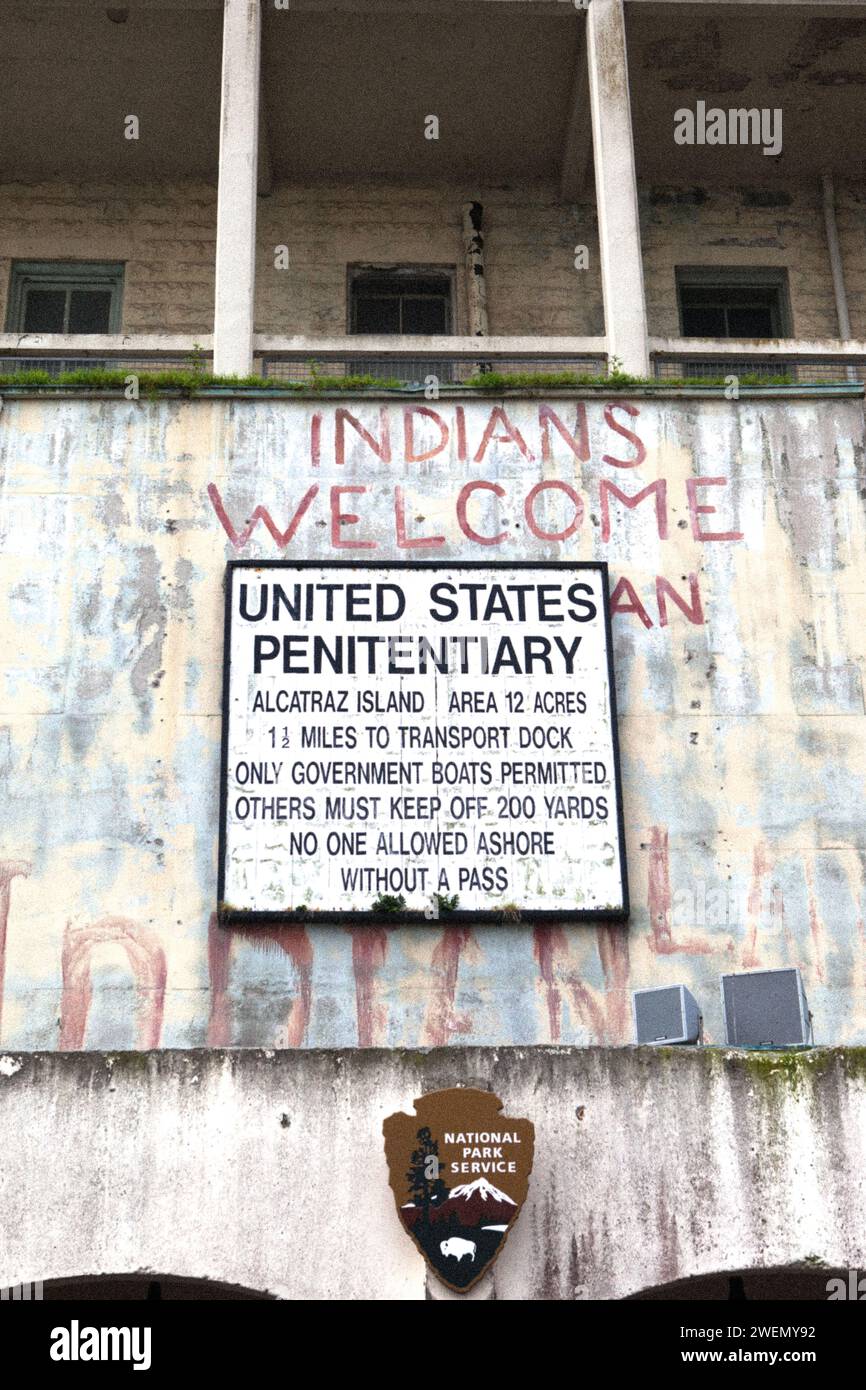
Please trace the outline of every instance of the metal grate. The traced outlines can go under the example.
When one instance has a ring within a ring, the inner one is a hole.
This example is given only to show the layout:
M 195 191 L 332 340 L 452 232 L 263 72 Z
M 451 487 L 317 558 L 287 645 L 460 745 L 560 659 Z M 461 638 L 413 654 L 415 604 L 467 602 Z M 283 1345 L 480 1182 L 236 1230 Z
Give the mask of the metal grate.
M 157 357 L 103 357 L 85 356 L 56 358 L 44 356 L 34 357 L 0 355 L 0 375 L 34 371 L 45 372 L 52 376 L 84 370 L 94 370 L 143 374 L 151 372 L 180 371 L 193 371 L 195 365 L 187 355 L 161 355 Z M 198 363 L 198 368 L 207 374 L 211 371 L 210 358 L 204 357 Z
M 606 376 L 607 360 L 601 356 L 543 358 L 511 357 L 485 357 L 480 352 L 476 359 L 463 354 L 450 356 L 385 356 L 369 354 L 311 359 L 284 354 L 264 356 L 262 360 L 262 375 L 275 380 L 302 383 L 325 377 L 339 378 L 365 376 L 423 387 L 432 376 L 439 385 L 460 385 L 483 373 L 494 373 L 507 375 L 570 374 L 577 376 Z
M 866 383 L 866 358 L 770 358 L 762 356 L 758 358 L 693 358 L 682 356 L 655 356 L 654 361 L 654 373 L 657 379 L 666 380 L 685 378 L 692 380 L 721 380 L 732 375 L 742 378 L 773 381 L 796 385 Z

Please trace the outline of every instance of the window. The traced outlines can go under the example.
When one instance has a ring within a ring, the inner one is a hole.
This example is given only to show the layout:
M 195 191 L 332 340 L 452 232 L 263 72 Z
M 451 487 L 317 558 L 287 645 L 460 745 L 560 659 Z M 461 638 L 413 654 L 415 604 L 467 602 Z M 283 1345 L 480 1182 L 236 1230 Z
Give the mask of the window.
M 363 334 L 445 335 L 452 333 L 453 272 L 451 268 L 401 267 L 350 267 L 348 279 L 349 332 Z
M 781 268 L 735 267 L 677 267 L 676 272 L 681 334 L 685 337 L 714 338 L 775 338 L 790 336 L 790 315 L 787 291 L 787 272 Z
M 13 262 L 6 327 L 9 332 L 59 334 L 101 334 L 120 332 L 123 265 L 118 263 L 91 263 Z

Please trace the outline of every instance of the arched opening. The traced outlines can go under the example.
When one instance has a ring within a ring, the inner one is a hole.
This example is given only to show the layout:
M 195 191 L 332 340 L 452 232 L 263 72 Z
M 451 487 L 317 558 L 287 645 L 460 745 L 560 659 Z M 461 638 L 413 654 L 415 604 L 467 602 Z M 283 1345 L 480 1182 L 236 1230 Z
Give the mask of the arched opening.
M 42 1297 L 47 1301 L 169 1301 L 173 1300 L 204 1301 L 275 1301 L 274 1295 L 240 1286 L 213 1280 L 147 1273 L 136 1273 L 51 1279 L 43 1282 Z
M 665 1300 L 688 1301 L 695 1300 L 730 1301 L 734 1302 L 774 1300 L 795 1301 L 826 1301 L 828 1297 L 828 1281 L 841 1278 L 848 1285 L 848 1271 L 818 1266 L 787 1266 L 778 1268 L 726 1271 L 683 1279 L 667 1284 L 650 1287 L 629 1296 L 628 1301 Z

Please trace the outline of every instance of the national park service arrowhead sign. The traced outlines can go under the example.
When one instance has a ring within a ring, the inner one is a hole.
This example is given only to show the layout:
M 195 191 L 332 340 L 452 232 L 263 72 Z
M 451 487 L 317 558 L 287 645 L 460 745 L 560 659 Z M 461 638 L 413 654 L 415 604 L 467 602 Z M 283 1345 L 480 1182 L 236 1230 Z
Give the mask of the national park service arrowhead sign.
M 449 1287 L 461 1293 L 471 1288 L 499 1255 L 526 1199 L 534 1149 L 534 1127 L 530 1121 L 502 1115 L 503 1102 L 493 1093 L 464 1087 L 434 1092 L 414 1100 L 416 1114 L 398 1113 L 383 1121 L 386 1158 L 400 1221 L 436 1275 Z

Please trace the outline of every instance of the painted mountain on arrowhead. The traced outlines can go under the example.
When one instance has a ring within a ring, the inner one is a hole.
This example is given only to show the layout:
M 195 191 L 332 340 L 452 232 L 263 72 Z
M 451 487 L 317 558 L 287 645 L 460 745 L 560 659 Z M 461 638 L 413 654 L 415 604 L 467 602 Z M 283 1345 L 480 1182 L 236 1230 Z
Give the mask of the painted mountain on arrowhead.
M 507 1225 L 516 1214 L 517 1205 L 509 1196 L 482 1177 L 471 1183 L 457 1185 L 449 1191 L 447 1198 L 431 1204 L 428 1210 L 430 1223 L 436 1225 L 444 1223 L 451 1227 L 476 1229 L 481 1226 Z M 422 1216 L 422 1209 L 411 1204 L 405 1204 L 400 1210 L 401 1218 L 410 1231 Z

